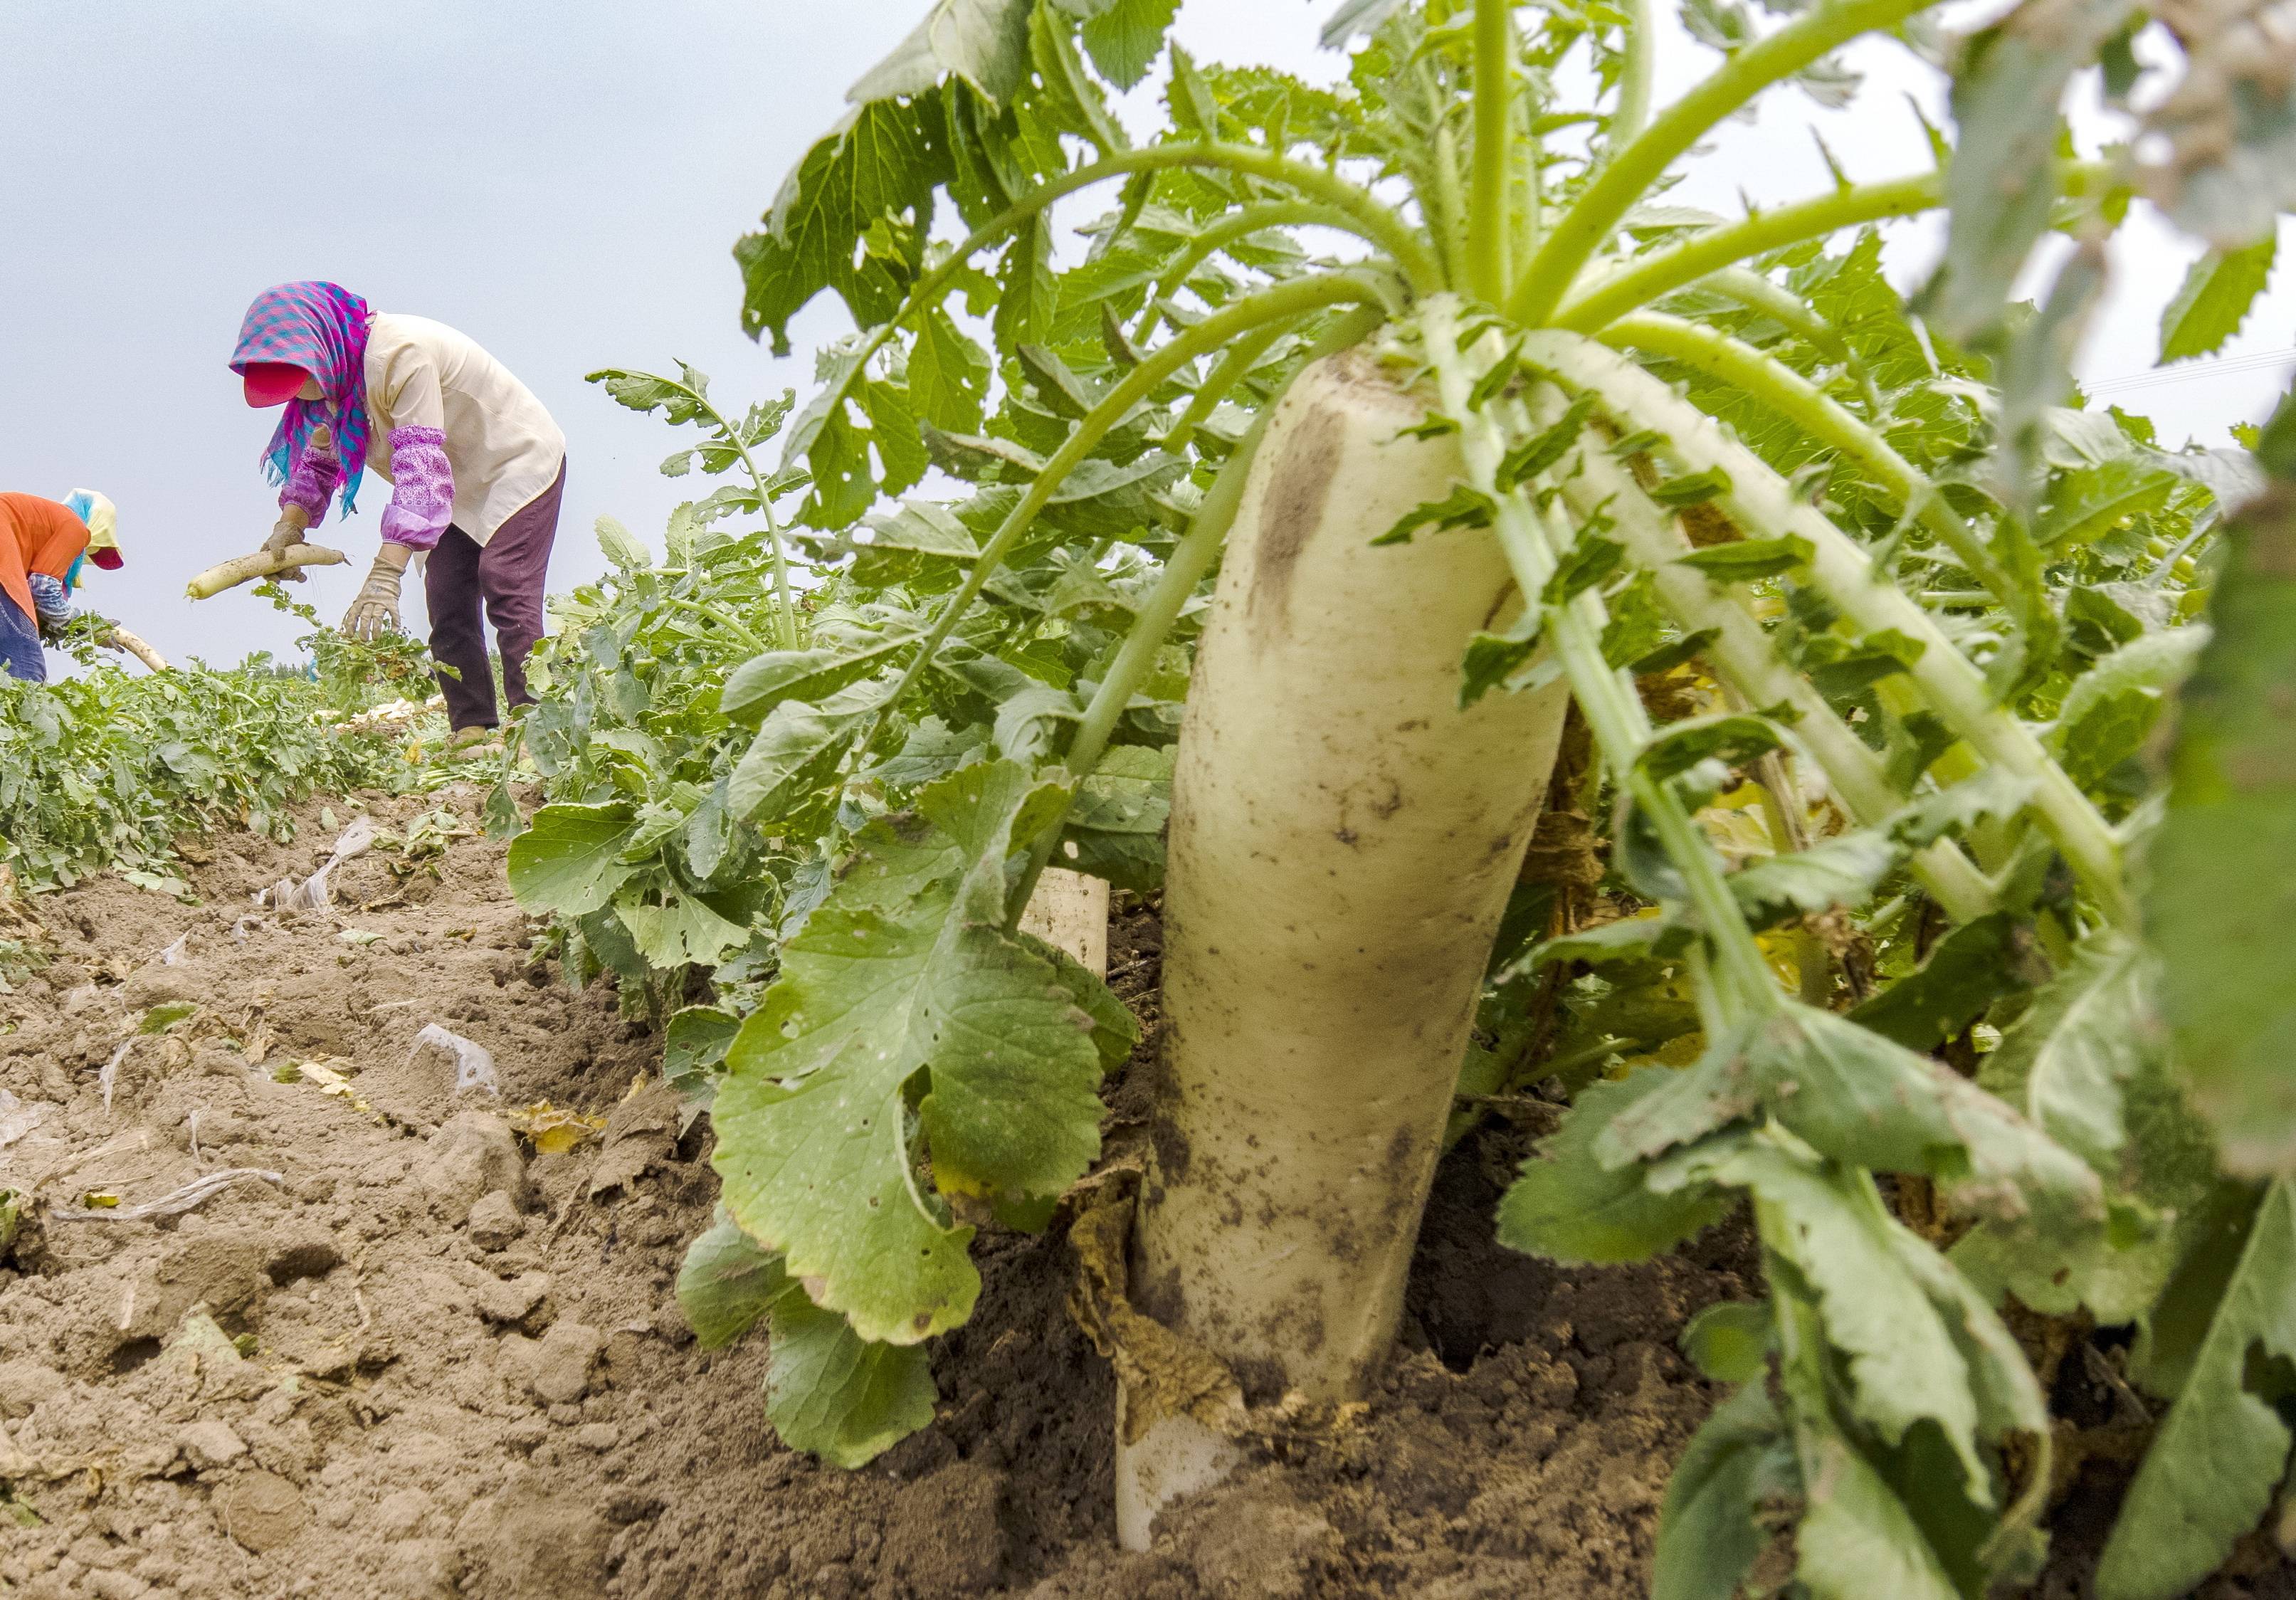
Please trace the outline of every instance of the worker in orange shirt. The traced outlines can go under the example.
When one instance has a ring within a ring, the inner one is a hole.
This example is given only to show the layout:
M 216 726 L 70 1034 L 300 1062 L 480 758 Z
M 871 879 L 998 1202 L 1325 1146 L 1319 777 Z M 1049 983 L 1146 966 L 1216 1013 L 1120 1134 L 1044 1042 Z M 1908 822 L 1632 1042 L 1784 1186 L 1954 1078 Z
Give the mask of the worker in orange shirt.
M 0 667 L 15 677 L 38 684 L 47 677 L 42 639 L 61 631 L 75 614 L 68 598 L 87 561 L 105 570 L 117 570 L 123 562 L 116 534 L 116 510 L 107 497 L 79 488 L 60 502 L 22 493 L 0 493 Z

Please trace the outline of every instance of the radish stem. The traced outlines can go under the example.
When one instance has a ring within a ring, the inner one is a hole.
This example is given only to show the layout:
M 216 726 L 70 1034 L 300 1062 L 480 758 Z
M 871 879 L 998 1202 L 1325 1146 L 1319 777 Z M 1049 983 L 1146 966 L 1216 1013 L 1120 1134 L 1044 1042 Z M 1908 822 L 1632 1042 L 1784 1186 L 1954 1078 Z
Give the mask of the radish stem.
M 1867 364 L 1841 332 L 1792 292 L 1758 273 L 1740 266 L 1726 267 L 1697 282 L 1696 287 L 1712 291 L 1775 320 L 1832 359 L 1841 363 L 1854 378 L 1874 417 L 1888 417 L 1891 409 L 1872 376 Z
M 874 739 L 987 582 L 1069 475 L 1102 439 L 1161 382 L 1185 365 L 1267 322 L 1289 319 L 1324 307 L 1351 302 L 1377 304 L 1382 299 L 1380 286 L 1362 275 L 1334 274 L 1284 281 L 1232 304 L 1159 349 L 1131 370 L 1078 425 L 1046 464 L 976 558 L 965 581 L 945 606 L 871 726 L 869 739 Z
M 1476 0 L 1473 106 L 1473 168 L 1468 226 L 1468 255 L 1473 293 L 1488 304 L 1499 303 L 1511 282 L 1512 218 L 1509 201 L 1513 163 L 1513 42 L 1509 0 Z
M 996 243 L 1062 198 L 1110 179 L 1142 173 L 1197 167 L 1226 170 L 1290 186 L 1322 209 L 1317 223 L 1350 231 L 1387 252 L 1414 288 L 1429 292 L 1445 282 L 1441 267 L 1410 226 L 1368 192 L 1332 172 L 1250 145 L 1193 142 L 1127 152 L 1074 169 L 1034 189 L 958 243 L 943 261 L 922 275 L 894 314 L 869 332 L 845 358 L 844 378 L 814 398 L 804 416 L 823 416 L 845 398 L 847 388 L 914 313 L 935 302 L 980 251 Z M 791 465 L 810 446 L 819 429 L 801 420 L 787 435 L 783 464 Z
M 1565 498 L 1582 517 L 1602 508 L 1616 521 L 1614 531 L 1636 562 L 1652 570 L 1660 601 L 1687 632 L 1712 630 L 1718 635 L 1702 653 L 1725 682 L 1754 705 L 1790 705 L 1799 715 L 1791 732 L 1804 751 L 1816 761 L 1852 816 L 1863 825 L 1876 825 L 1901 805 L 1904 798 L 1889 784 L 1880 759 L 1838 717 L 1808 680 L 1780 658 L 1759 623 L 1734 597 L 1712 586 L 1702 574 L 1677 563 L 1692 547 L 1672 518 L 1647 499 L 1627 472 L 1599 450 L 1587 449 L 1562 478 Z M 1993 909 L 1993 894 L 1983 875 L 1950 843 L 1938 841 L 1915 856 L 1911 866 L 1918 879 L 1956 922 L 1965 922 Z
M 1507 308 L 1517 322 L 1535 325 L 1546 323 L 1587 260 L 1667 168 L 1704 134 L 1772 84 L 1792 75 L 1839 45 L 1868 31 L 1890 27 L 1923 7 L 1927 0 L 1830 0 L 1738 52 L 1667 110 L 1613 157 L 1560 220 L 1519 279 Z
M 1665 434 L 1674 455 L 1688 471 L 1720 470 L 1730 485 L 1721 502 L 1742 525 L 1806 539 L 1814 552 L 1806 568 L 1809 579 L 1849 621 L 1867 634 L 1894 630 L 1923 646 L 1908 674 L 1939 717 L 1984 759 L 2036 784 L 2035 808 L 2040 821 L 2111 924 L 2132 927 L 2136 915 L 2123 876 L 2119 841 L 2095 808 L 2013 713 L 1994 704 L 1982 676 L 1943 633 L 1928 612 L 1876 571 L 1864 550 L 1817 510 L 1797 498 L 1788 484 L 1752 453 L 1726 436 L 1716 423 L 1647 373 L 1600 345 L 1563 332 L 1538 332 L 1526 338 L 1521 357 L 1575 389 L 1592 391 L 1614 415 Z
M 1880 433 L 1799 373 L 1753 348 L 1713 329 L 1662 314 L 1644 312 L 1610 324 L 1598 336 L 1606 346 L 1632 348 L 1680 361 L 1758 399 L 1821 442 L 1870 468 L 1898 497 L 2005 607 L 2018 603 L 2014 584 L 1969 524 L 1949 506 L 1936 484 L 1897 452 Z
M 1130 337 L 1134 345 L 1144 345 L 1161 320 L 1163 301 L 1184 287 L 1187 279 L 1202 262 L 1240 241 L 1274 227 L 1288 226 L 1322 226 L 1363 236 L 1362 226 L 1351 215 L 1329 205 L 1308 201 L 1267 201 L 1246 207 L 1216 221 L 1191 239 L 1180 255 L 1151 288 L 1146 307 Z
M 1825 237 L 1849 226 L 1933 209 L 1942 203 L 1943 175 L 1934 173 L 1861 185 L 1766 211 L 1691 235 L 1679 242 L 1645 254 L 1577 289 L 1551 316 L 1552 324 L 1584 332 L 1599 329 L 1612 318 L 1685 286 L 1728 265 L 1805 240 Z
M 1742 1007 L 1774 1003 L 1776 992 L 1766 962 L 1747 928 L 1715 856 L 1672 787 L 1652 777 L 1637 759 L 1652 739 L 1652 725 L 1628 676 L 1605 661 L 1601 643 L 1605 611 L 1598 593 L 1590 588 L 1546 610 L 1546 627 L 1579 707 L 1619 784 L 1649 818 L 1685 885 L 1726 981 L 1718 986 L 1726 1001 L 1726 1020 L 1734 1021 Z M 1538 595 L 1556 569 L 1563 546 L 1521 488 L 1501 491 L 1496 475 L 1509 442 L 1489 407 L 1478 411 L 1469 405 L 1475 379 L 1457 346 L 1456 301 L 1429 301 L 1419 319 L 1447 414 L 1457 420 L 1469 483 L 1495 501 L 1496 535 L 1524 595 Z
M 1589 283 L 1576 285 L 1550 320 L 1554 325 L 1587 332 L 1601 329 L 1611 319 L 1660 299 L 1734 263 L 1864 224 L 1916 214 L 1943 205 L 1944 173 L 1933 172 L 1851 186 L 1824 195 L 1762 211 L 1646 253 Z M 2104 168 L 2092 163 L 2068 163 L 2061 175 L 2067 192 L 2078 195 L 2107 180 Z
M 1472 274 L 1468 252 L 1469 205 L 1462 185 L 1456 137 L 1447 119 L 1436 129 L 1433 155 L 1436 210 L 1429 218 L 1445 264 L 1447 285 L 1467 282 Z
M 1159 441 L 1160 447 L 1175 455 L 1185 450 L 1199 426 L 1216 411 L 1221 401 L 1247 376 L 1270 347 L 1290 332 L 1294 324 L 1287 321 L 1272 321 L 1236 339 L 1199 387 L 1178 419 Z
M 1615 105 L 1607 135 L 1611 149 L 1622 148 L 1631 143 L 1647 127 L 1655 64 L 1656 42 L 1649 0 L 1621 0 L 1621 63 Z

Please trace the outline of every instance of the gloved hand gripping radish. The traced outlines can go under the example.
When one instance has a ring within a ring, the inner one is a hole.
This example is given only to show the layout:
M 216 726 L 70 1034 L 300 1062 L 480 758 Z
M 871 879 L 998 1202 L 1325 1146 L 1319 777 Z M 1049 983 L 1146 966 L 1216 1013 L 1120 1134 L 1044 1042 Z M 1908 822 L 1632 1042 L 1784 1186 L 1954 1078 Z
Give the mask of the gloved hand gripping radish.
M 310 507 L 299 499 L 283 496 L 281 513 L 271 533 L 254 554 L 221 563 L 197 575 L 186 587 L 189 598 L 206 599 L 238 585 L 263 578 L 281 582 L 306 582 L 308 566 L 340 563 L 346 559 L 341 552 L 310 544 L 304 537 L 314 516 Z M 306 449 L 307 459 L 334 461 L 331 432 L 324 424 L 315 428 Z
M 366 640 L 398 625 L 401 580 L 414 554 L 426 552 L 425 588 L 433 656 L 460 676 L 439 675 L 455 728 L 492 728 L 498 719 L 483 622 L 493 621 L 512 708 L 529 703 L 523 665 L 542 628 L 542 601 L 564 480 L 564 438 L 531 391 L 464 335 L 424 318 L 372 311 L 362 299 L 333 284 L 302 281 L 266 290 L 248 311 L 232 361 L 251 406 L 286 406 L 264 458 L 280 489 L 281 517 L 261 554 L 271 560 L 293 554 L 340 491 L 348 513 L 369 467 L 391 482 L 393 494 L 381 518 L 381 548 L 341 625 L 345 634 Z
M 283 557 L 298 546 L 307 546 L 306 535 L 314 516 L 308 505 L 283 498 L 281 514 L 272 531 L 260 548 L 259 554 L 275 559 Z M 324 425 L 315 429 L 309 447 L 311 453 L 324 453 L 327 459 L 332 460 L 332 436 Z M 275 575 L 278 581 L 305 582 L 308 577 L 300 566 L 287 566 Z
M 284 555 L 291 546 L 306 543 L 305 535 L 308 526 L 308 513 L 299 506 L 290 505 L 284 508 L 270 536 L 260 548 L 263 554 L 273 556 Z M 280 575 L 286 581 L 305 581 L 305 575 L 299 568 Z
M 47 676 L 42 644 L 58 639 L 78 614 L 69 599 L 88 562 L 110 570 L 123 565 L 116 531 L 116 511 L 109 498 L 87 489 L 75 489 L 62 502 L 23 494 L 0 494 L 0 667 L 17 678 L 43 683 Z

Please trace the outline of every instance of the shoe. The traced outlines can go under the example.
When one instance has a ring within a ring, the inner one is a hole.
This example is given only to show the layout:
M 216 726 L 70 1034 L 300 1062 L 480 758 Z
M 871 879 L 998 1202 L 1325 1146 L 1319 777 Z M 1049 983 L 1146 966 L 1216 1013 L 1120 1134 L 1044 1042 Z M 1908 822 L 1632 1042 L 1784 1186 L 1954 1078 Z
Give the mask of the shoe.
M 489 726 L 472 726 L 456 730 L 438 753 L 437 760 L 457 762 L 497 758 L 504 754 L 504 747 L 496 729 Z

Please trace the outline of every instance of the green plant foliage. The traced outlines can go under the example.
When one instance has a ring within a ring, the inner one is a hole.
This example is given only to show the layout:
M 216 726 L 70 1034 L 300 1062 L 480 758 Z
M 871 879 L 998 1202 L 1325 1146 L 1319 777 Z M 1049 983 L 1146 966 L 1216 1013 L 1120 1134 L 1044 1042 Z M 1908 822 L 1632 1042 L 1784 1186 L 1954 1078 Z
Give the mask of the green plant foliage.
M 1908 1451 L 1921 1428 L 1936 1430 L 1962 1474 L 1961 1494 L 1973 1506 L 1990 1508 L 1999 1492 L 1993 1466 L 1980 1448 L 2021 1432 L 2034 1436 L 2048 1426 L 2042 1395 L 2010 1334 L 1984 1301 L 1921 1240 L 1890 1216 L 1868 1181 L 1824 1166 L 1776 1140 L 1751 1137 L 1692 1166 L 1742 1183 L 1765 1202 L 1764 1243 L 1795 1270 L 1795 1294 L 1818 1311 L 1849 1391 L 1849 1410 L 1881 1451 Z
M 2097 1573 L 2097 1589 L 2103 1600 L 2166 1600 L 2192 1592 L 2262 1515 L 2288 1465 L 2292 1434 L 2279 1408 L 2290 1393 L 2290 1374 L 2296 1350 L 2296 1201 L 2284 1180 L 2270 1186 L 2188 1376 L 2139 1473 Z
M 1054 817 L 1067 796 L 1007 762 L 976 764 L 923 791 L 915 820 L 881 820 L 858 836 L 857 862 L 783 951 L 783 976 L 734 1040 L 714 1110 L 727 1210 L 763 1244 L 783 1252 L 822 1307 L 844 1313 L 865 1339 L 909 1344 L 965 1320 L 979 1284 L 964 1251 L 972 1232 L 917 1191 L 907 1120 L 913 1111 L 939 1191 L 1010 1203 L 1058 1194 L 1084 1172 L 1099 1149 L 1097 1083 L 1108 1054 L 1119 1060 L 1130 1043 L 1130 1019 L 1089 978 L 1043 947 L 1002 931 L 1005 860 Z M 922 1073 L 925 1087 L 913 1104 L 906 1092 Z
M 1763 1501 L 1788 1489 L 1799 1489 L 1798 1471 L 1779 1414 L 1759 1383 L 1747 1383 L 1715 1411 L 1693 1438 L 1669 1482 L 1660 1521 L 1660 1551 L 1652 1581 L 1652 1600 L 1706 1600 L 1731 1595 L 1769 1541 L 1757 1517 Z
M 1759 1234 L 1770 1300 L 1700 1320 L 1685 1346 L 1736 1393 L 1693 1444 L 1666 1501 L 1653 1582 L 1663 1596 L 1727 1596 L 1782 1531 L 1800 1594 L 1975 1597 L 2038 1572 L 2055 1426 L 1997 1303 L 2137 1335 L 2132 1375 L 2177 1403 L 2112 1547 L 2129 1596 L 2196 1582 L 2260 1516 L 2288 1456 L 2275 1374 L 2224 1358 L 2275 1340 L 2289 1302 L 2243 1175 L 2284 1177 L 2291 1104 L 2269 1047 L 2286 1003 L 2285 636 L 2287 495 L 2240 451 L 2167 447 L 2142 419 L 2079 403 L 2071 356 L 2111 271 L 2110 236 L 2141 189 L 2214 247 L 2163 323 L 2164 360 L 2220 348 L 2265 282 L 2295 132 L 2270 42 L 2246 20 L 2194 31 L 2136 149 L 2073 160 L 2062 99 L 2094 60 L 2128 78 L 2128 5 L 2029 0 L 1953 50 L 1955 128 L 1932 135 L 1941 174 L 1857 185 L 1733 223 L 1662 201 L 1710 127 L 1788 82 L 1837 99 L 1855 86 L 1833 53 L 1915 17 L 1912 3 L 1692 8 L 1691 29 L 1724 54 L 1711 78 L 1644 123 L 1632 14 L 1594 6 L 1509 7 L 1505 70 L 1478 70 L 1476 9 L 1440 0 L 1352 0 L 1328 18 L 1348 73 L 1338 93 L 1165 49 L 1161 126 L 1127 129 L 1109 109 L 1154 62 L 1173 0 L 939 0 L 798 166 L 739 256 L 748 331 L 783 346 L 790 316 L 828 290 L 857 325 L 819 355 L 814 395 L 725 414 L 699 373 L 600 373 L 611 398 L 699 432 L 664 468 L 726 480 L 674 516 L 661 544 L 604 531 L 614 572 L 563 603 L 524 740 L 550 799 L 511 855 L 521 901 L 558 917 L 578 979 L 611 967 L 628 1004 L 669 1013 L 665 1072 L 716 1120 L 727 1215 L 690 1257 L 681 1293 L 711 1340 L 761 1326 L 774 1343 L 767 1413 L 791 1443 L 853 1465 L 931 1416 L 923 1341 L 970 1315 L 976 1228 L 1036 1225 L 1098 1155 L 1096 1086 L 1132 1035 L 1106 989 L 1014 929 L 1048 862 L 1155 894 L 1195 633 L 1262 419 L 1312 355 L 1352 346 L 1427 405 L 1415 435 L 1456 442 L 1460 476 L 1379 541 L 1495 540 L 1518 593 L 1459 644 L 1459 703 L 1567 677 L 1593 747 L 1566 775 L 1491 959 L 1452 1133 L 1559 1086 L 1572 1100 L 1499 1209 L 1506 1242 L 1573 1264 L 1645 1258 L 1742 1207 Z M 1884 275 L 1879 222 L 1945 200 L 1946 259 L 1915 314 Z M 2079 241 L 2035 308 L 2008 300 L 2053 227 Z M 2190 1464 L 2212 1425 L 2239 1431 L 2243 1455 L 2220 1483 Z M 2259 440 L 2267 466 L 2292 474 L 2293 411 Z
M 1678 563 L 1702 571 L 1717 583 L 1753 582 L 1791 571 L 1807 562 L 1812 553 L 1807 541 L 1792 535 L 1772 539 L 1744 539 L 1691 553 L 1679 558 Z
M 2038 993 L 2030 1007 L 2009 1028 L 1985 1065 L 1984 1085 L 2023 1109 L 2035 1124 L 2101 1170 L 2112 1170 L 2128 1134 L 2121 1112 L 2121 1097 L 2130 1079 L 2160 1065 L 2163 1041 L 2152 999 L 2152 957 L 2134 942 L 2106 933 L 2080 947 L 2068 970 Z
M 767 1390 L 767 1415 L 788 1443 L 842 1466 L 859 1466 L 931 1420 L 936 1394 L 921 1347 L 869 1343 L 857 1338 L 842 1317 L 815 1309 L 777 1256 L 760 1250 L 745 1231 L 721 1213 L 715 1225 L 690 1245 L 676 1284 L 681 1308 L 703 1349 L 722 1348 L 766 1319 L 771 1341 Z
M 2012 913 L 1993 911 L 1950 931 L 1934 946 L 1923 964 L 1850 1012 L 1851 1020 L 1914 1050 L 1930 1051 L 1959 1035 L 1995 1002 L 2030 986 L 2032 936 Z
M 1178 0 L 1062 0 L 1060 9 L 1084 19 L 1080 39 L 1095 69 L 1116 87 L 1128 90 L 1142 81 L 1162 45 L 1163 37 L 1177 8 Z
M 721 1066 L 741 1024 L 741 1018 L 729 1010 L 717 1006 L 689 1006 L 675 1013 L 665 1027 L 663 1071 L 665 1080 L 679 1092 L 692 1114 L 707 1110 L 715 1096 L 716 1070 Z
M 2269 279 L 2276 257 L 2277 236 L 2268 235 L 2256 243 L 2233 251 L 2214 251 L 2194 264 L 2179 291 L 2162 311 L 2160 359 L 2163 363 L 2216 353 L 2240 327 Z
M 1764 718 L 1744 715 L 1722 715 L 1685 719 L 1644 746 L 1636 757 L 1638 766 L 1660 781 L 1681 775 L 1709 760 L 1735 765 L 1750 761 L 1780 747 L 1782 732 Z
M 512 845 L 508 870 L 514 895 L 527 910 L 578 915 L 601 909 L 637 868 L 620 858 L 635 831 L 628 807 L 612 804 L 594 806 L 560 804 L 543 808 Z
M 690 1243 L 675 1286 L 680 1307 L 700 1345 L 706 1350 L 720 1349 L 743 1335 L 793 1287 L 779 1257 L 760 1250 L 744 1231 L 721 1213 L 710 1228 Z
M 29 888 L 67 886 L 92 874 L 117 867 L 136 873 L 170 862 L 178 835 L 235 825 L 283 838 L 289 807 L 312 794 L 368 788 L 415 792 L 446 780 L 401 754 L 406 734 L 433 731 L 423 722 L 361 727 L 350 718 L 380 702 L 431 693 L 421 647 L 396 635 L 368 646 L 323 629 L 300 642 L 315 654 L 309 668 L 285 667 L 258 654 L 236 669 L 217 669 L 197 663 L 149 677 L 93 662 L 83 674 L 36 685 L 0 674 L 0 861 Z M 284 610 L 292 604 L 273 586 L 263 586 Z
M 2296 847 L 2296 734 L 2283 688 L 2296 663 L 2296 505 L 2285 483 L 2240 515 L 2211 614 L 2215 630 L 2180 713 L 2169 814 L 2151 850 L 2150 931 L 2162 955 L 2163 1002 L 2177 1032 L 2180 1066 L 2236 1171 L 2278 1176 L 2296 1172 L 2296 1084 L 2286 1070 L 2285 1047 L 2296 993 L 2284 932 L 2296 911 L 2296 883 L 2284 870 L 2258 871 L 2259 862 L 2286 862 Z
M 1583 1091 L 1555 1136 L 1542 1143 L 1539 1153 L 1505 1195 L 1498 1214 L 1498 1237 L 1510 1247 L 1570 1264 L 1603 1264 L 1645 1259 L 1700 1231 L 1727 1211 L 1728 1202 L 1709 1185 L 1694 1185 L 1659 1194 L 1645 1186 L 1641 1171 L 1631 1166 L 1603 1165 L 1595 1142 L 1614 1118 L 1669 1082 L 1668 1073 L 1646 1069 L 1617 1084 L 1596 1084 Z
M 937 1395 L 923 1348 L 873 1342 L 860 1339 L 843 1317 L 817 1309 L 799 1291 L 783 1296 L 772 1309 L 770 1328 L 773 1353 L 767 1376 L 767 1415 L 783 1438 L 794 1448 L 813 1452 L 836 1465 L 857 1468 L 931 1421 Z

